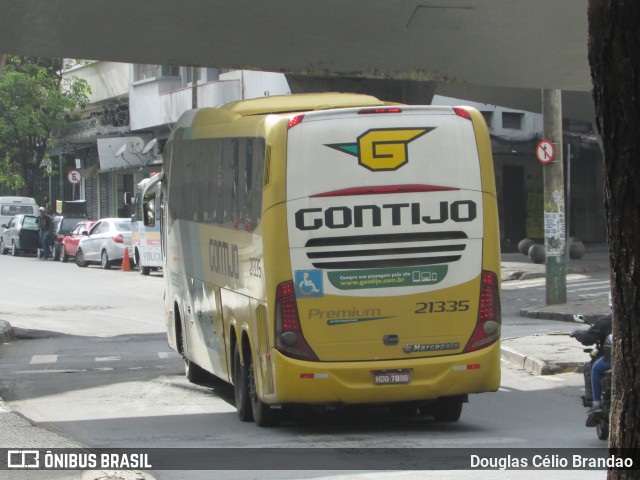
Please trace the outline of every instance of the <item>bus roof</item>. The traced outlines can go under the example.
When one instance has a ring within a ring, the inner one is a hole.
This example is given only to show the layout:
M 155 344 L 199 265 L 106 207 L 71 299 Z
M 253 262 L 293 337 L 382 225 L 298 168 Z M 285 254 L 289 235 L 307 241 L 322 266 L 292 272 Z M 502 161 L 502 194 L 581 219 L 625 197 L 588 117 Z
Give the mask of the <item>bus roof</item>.
M 392 104 L 368 95 L 345 93 L 311 93 L 280 96 L 265 97 L 223 104 L 220 109 L 227 110 L 242 116 L 303 111 L 326 110 L 337 108 L 343 108 L 365 106 L 380 106 Z

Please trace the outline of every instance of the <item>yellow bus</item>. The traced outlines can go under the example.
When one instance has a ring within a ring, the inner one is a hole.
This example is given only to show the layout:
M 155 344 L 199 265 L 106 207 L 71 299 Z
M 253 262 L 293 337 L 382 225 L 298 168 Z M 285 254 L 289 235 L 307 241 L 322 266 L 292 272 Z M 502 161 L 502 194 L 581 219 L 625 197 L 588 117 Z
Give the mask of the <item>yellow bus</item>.
M 277 424 L 288 407 L 304 405 L 326 408 L 360 404 L 385 405 L 434 417 L 441 421 L 457 421 L 469 394 L 498 390 L 500 382 L 499 340 L 501 323 L 497 205 L 490 139 L 482 114 L 471 108 L 393 105 L 365 95 L 325 93 L 264 98 L 187 111 L 177 122 L 165 148 L 161 196 L 166 290 L 165 305 L 169 345 L 184 357 L 187 377 L 197 384 L 212 374 L 234 385 L 238 417 L 263 427 Z

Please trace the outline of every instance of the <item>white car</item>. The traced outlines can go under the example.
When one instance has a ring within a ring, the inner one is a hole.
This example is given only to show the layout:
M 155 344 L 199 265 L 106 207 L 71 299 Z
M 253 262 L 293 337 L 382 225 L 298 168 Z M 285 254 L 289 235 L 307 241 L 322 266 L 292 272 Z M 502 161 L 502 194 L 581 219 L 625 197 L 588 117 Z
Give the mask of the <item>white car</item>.
M 131 238 L 131 220 L 128 218 L 105 218 L 96 222 L 94 226 L 90 229 L 80 241 L 78 247 L 75 259 L 77 266 L 84 267 L 92 263 L 100 264 L 103 269 L 108 269 L 114 264 L 121 263 L 124 257 L 125 248 L 127 248 L 130 259 L 132 259 Z

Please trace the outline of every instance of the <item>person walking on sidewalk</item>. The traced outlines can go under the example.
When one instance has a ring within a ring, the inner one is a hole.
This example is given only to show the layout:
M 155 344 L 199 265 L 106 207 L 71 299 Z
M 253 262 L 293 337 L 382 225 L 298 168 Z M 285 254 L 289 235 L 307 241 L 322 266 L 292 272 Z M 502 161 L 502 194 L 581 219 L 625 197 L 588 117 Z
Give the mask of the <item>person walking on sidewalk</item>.
M 40 259 L 45 261 L 48 257 L 50 252 L 50 232 L 52 225 L 52 221 L 51 216 L 47 215 L 44 207 L 39 207 L 40 215 L 36 220 L 36 222 L 39 227 L 39 233 Z
M 593 364 L 591 372 L 592 407 L 588 411 L 587 426 L 595 426 L 597 417 L 602 411 L 602 393 L 601 380 L 603 373 L 612 368 L 609 360 L 603 354 Z M 571 337 L 575 338 L 581 343 L 586 346 L 597 344 L 602 347 L 604 344 L 608 335 L 612 333 L 612 315 L 608 315 L 599 318 L 588 330 L 576 330 L 571 333 Z

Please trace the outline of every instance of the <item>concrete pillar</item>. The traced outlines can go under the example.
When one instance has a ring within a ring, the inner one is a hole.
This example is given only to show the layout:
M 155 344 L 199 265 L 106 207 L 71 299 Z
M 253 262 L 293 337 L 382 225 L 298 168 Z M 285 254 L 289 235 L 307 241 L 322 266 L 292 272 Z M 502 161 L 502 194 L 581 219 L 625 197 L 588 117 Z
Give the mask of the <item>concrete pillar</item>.
M 430 104 L 435 93 L 436 84 L 432 82 L 412 81 L 408 80 L 374 79 L 350 77 L 321 77 L 287 74 L 286 77 L 292 93 L 339 92 L 359 93 L 371 95 L 385 101 L 419 105 Z

